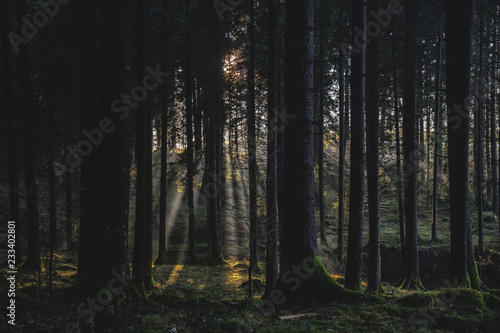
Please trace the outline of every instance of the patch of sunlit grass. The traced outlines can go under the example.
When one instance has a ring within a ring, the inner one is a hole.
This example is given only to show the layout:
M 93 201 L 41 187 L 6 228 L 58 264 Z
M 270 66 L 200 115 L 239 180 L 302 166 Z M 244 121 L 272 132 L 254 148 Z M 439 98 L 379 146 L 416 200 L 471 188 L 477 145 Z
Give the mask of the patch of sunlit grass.
M 176 265 L 170 275 L 170 276 L 166 282 L 166 284 L 167 286 L 175 284 L 176 281 L 178 280 L 180 273 L 184 267 L 184 265 Z

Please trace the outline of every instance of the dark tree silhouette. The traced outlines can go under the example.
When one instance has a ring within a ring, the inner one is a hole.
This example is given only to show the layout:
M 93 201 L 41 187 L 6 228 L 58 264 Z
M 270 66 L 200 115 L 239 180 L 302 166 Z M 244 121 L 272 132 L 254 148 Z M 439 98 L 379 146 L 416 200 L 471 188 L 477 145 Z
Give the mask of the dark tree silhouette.
M 100 49 L 98 37 L 99 16 L 98 15 L 98 0 L 92 0 L 84 3 L 80 3 L 79 10 L 80 14 L 79 21 L 80 53 L 80 71 L 81 91 L 80 114 L 82 130 L 89 130 L 98 128 L 98 119 L 99 95 L 100 83 L 99 79 L 100 57 L 99 58 Z M 80 218 L 78 260 L 78 275 L 80 278 L 89 267 L 94 237 L 96 218 L 96 203 L 95 199 L 99 190 L 96 177 L 97 176 L 98 168 L 96 157 L 96 151 L 82 159 L 81 168 L 81 180 L 80 199 L 81 203 Z M 81 140 L 86 139 L 82 133 Z
M 451 277 L 457 280 L 460 285 L 479 288 L 480 282 L 474 261 L 469 258 L 473 256 L 470 232 L 470 220 L 468 182 L 468 152 L 470 119 L 469 114 L 471 86 L 472 35 L 474 0 L 462 0 L 456 1 L 446 0 L 445 10 L 446 14 L 446 94 L 448 121 L 448 148 L 450 195 L 451 263 Z
M 35 159 L 35 116 L 31 101 L 28 49 L 26 45 L 20 47 L 19 52 L 19 71 L 21 91 L 21 109 L 23 136 L 23 148 L 25 167 L 25 179 L 27 195 L 27 213 L 26 217 L 27 223 L 27 229 L 26 233 L 28 242 L 27 257 L 22 267 L 28 270 L 41 270 L 42 266 L 41 258 L 39 220 Z M 22 19 L 26 14 L 26 4 L 24 0 L 17 0 L 18 30 L 22 32 Z
M 378 58 L 379 46 L 378 37 L 375 35 L 367 46 L 366 53 L 366 74 L 367 78 L 366 82 L 367 86 L 366 91 L 366 115 L 367 149 L 366 153 L 367 171 L 368 207 L 369 211 L 369 251 L 368 282 L 367 291 L 378 293 L 380 288 L 381 278 L 380 237 L 379 178 L 379 107 Z M 369 12 L 378 10 L 379 6 L 378 0 L 369 0 L 367 8 Z
M 17 112 L 14 112 L 15 107 L 13 89 L 13 76 L 11 50 L 9 41 L 7 37 L 9 32 L 9 10 L 7 1 L 3 1 L 0 5 L 0 14 L 1 26 L 0 47 L 2 48 L 3 70 L 3 81 L 6 131 L 7 147 L 9 190 L 9 221 L 20 221 L 19 177 L 18 172 L 19 161 L 17 140 L 19 139 L 18 130 L 18 125 Z M 16 265 L 20 265 L 22 260 L 21 230 L 17 227 L 16 254 Z
M 130 92 L 132 88 L 130 66 L 131 68 L 131 31 L 130 26 L 131 4 L 129 0 L 122 1 L 112 0 L 101 4 L 100 60 L 101 64 L 99 98 L 99 115 L 101 125 L 105 130 L 109 132 L 95 152 L 96 158 L 95 162 L 99 167 L 99 171 L 96 176 L 96 183 L 100 185 L 99 190 L 93 199 L 95 210 L 94 238 L 91 247 L 90 261 L 86 273 L 81 276 L 78 297 L 92 296 L 115 275 L 130 277 L 128 254 L 129 182 L 131 140 L 130 109 L 123 105 L 118 106 L 114 101 L 124 92 Z
M 410 0 L 406 2 L 405 13 L 405 38 L 404 42 L 405 54 L 405 67 L 403 95 L 404 110 L 403 117 L 404 188 L 404 202 L 406 229 L 406 241 L 404 251 L 404 261 L 405 279 L 404 286 L 407 288 L 415 288 L 420 286 L 420 276 L 418 250 L 417 215 L 417 176 L 418 162 L 416 158 L 417 154 L 417 135 L 415 125 L 417 120 L 416 113 L 416 43 L 415 36 L 416 0 Z
M 365 109 L 365 42 L 360 45 L 356 44 L 356 33 L 352 33 L 352 46 L 356 45 L 357 49 L 351 55 L 351 156 L 350 187 L 350 197 L 347 256 L 346 279 L 345 287 L 352 290 L 361 290 L 362 268 L 363 229 L 364 209 L 365 138 L 365 121 L 364 117 Z M 352 1 L 352 21 L 351 26 L 358 29 L 364 33 L 366 25 L 366 5 L 364 2 Z
M 267 147 L 266 197 L 267 225 L 266 254 L 266 287 L 264 295 L 269 295 L 274 288 L 278 277 L 278 259 L 277 244 L 278 240 L 277 219 L 277 142 L 278 82 L 278 33 L 277 29 L 278 25 L 277 4 L 275 0 L 269 0 L 268 5 L 268 73 L 269 77 L 268 84 L 268 110 L 267 126 L 268 130 Z

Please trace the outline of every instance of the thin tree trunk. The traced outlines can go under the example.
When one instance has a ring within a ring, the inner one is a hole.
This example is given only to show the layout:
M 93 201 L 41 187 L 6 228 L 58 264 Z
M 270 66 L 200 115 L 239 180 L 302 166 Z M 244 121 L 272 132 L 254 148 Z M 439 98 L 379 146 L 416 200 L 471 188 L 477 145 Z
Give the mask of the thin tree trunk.
M 268 21 L 269 25 L 268 50 L 269 54 L 268 59 L 268 73 L 269 77 L 268 86 L 268 114 L 267 125 L 268 129 L 267 148 L 266 192 L 267 230 L 266 253 L 266 286 L 264 295 L 269 295 L 275 287 L 278 276 L 277 229 L 277 117 L 278 107 L 277 103 L 278 85 L 278 77 L 277 73 L 278 69 L 278 49 L 277 28 L 278 24 L 277 7 L 275 0 L 269 0 L 268 7 Z
M 417 212 L 417 172 L 418 166 L 415 124 L 417 120 L 416 113 L 416 87 L 415 83 L 416 67 L 416 41 L 415 37 L 416 17 L 416 9 L 415 0 L 409 0 L 406 5 L 405 10 L 406 29 L 405 30 L 405 65 L 404 88 L 403 141 L 404 162 L 405 198 L 404 206 L 405 210 L 406 232 L 406 240 L 404 253 L 405 259 L 405 279 L 404 286 L 408 288 L 420 287 L 420 277 L 418 251 Z
M 346 145 L 345 129 L 346 125 L 345 122 L 344 97 L 346 94 L 344 91 L 344 57 L 340 56 L 339 59 L 339 174 L 338 185 L 339 189 L 338 196 L 339 200 L 338 211 L 338 224 L 337 247 L 337 255 L 342 260 L 344 253 L 344 220 L 345 212 L 344 214 L 345 188 L 345 155 Z
M 152 120 L 151 109 L 146 103 L 146 117 L 147 121 L 146 134 L 146 203 L 145 226 L 145 247 L 144 270 L 144 284 L 147 291 L 151 290 L 154 284 L 153 275 L 153 167 L 152 163 L 153 159 L 152 152 Z M 147 102 L 147 100 L 143 102 Z
M 379 196 L 379 114 L 378 77 L 378 37 L 374 37 L 368 45 L 366 52 L 367 77 L 366 84 L 366 110 L 367 150 L 366 154 L 367 170 L 367 181 L 369 213 L 369 251 L 368 282 L 367 291 L 377 293 L 380 289 L 381 278 L 380 237 L 380 219 Z M 368 0 L 368 11 L 374 11 L 378 10 L 378 0 Z
M 186 126 L 187 148 L 187 183 L 189 226 L 189 260 L 192 265 L 196 263 L 196 249 L 195 226 L 195 210 L 193 182 L 194 182 L 194 165 L 193 156 L 194 152 L 193 141 L 193 118 L 192 87 L 190 47 L 190 38 L 189 27 L 190 17 L 189 4 L 187 1 L 185 5 L 186 18 L 188 26 L 186 29 L 186 43 L 185 66 L 185 96 L 186 102 L 185 106 L 186 110 Z
M 54 147 L 55 145 L 53 140 L 54 134 L 53 113 L 51 110 L 52 106 L 50 102 L 48 104 L 49 114 L 49 118 L 47 122 L 47 157 L 48 155 L 47 163 L 48 173 L 49 195 L 49 256 L 47 259 L 49 264 L 48 271 L 48 293 L 49 299 L 52 295 L 52 285 L 54 269 L 53 260 L 54 262 L 54 252 L 57 251 L 57 205 L 56 178 L 55 170 L 52 166 L 55 160 Z
M 477 193 L 476 200 L 478 219 L 478 251 L 480 256 L 482 256 L 484 248 L 483 237 L 483 182 L 483 156 L 484 152 L 483 139 L 483 78 L 482 70 L 483 52 L 483 17 L 482 14 L 480 18 L 479 57 L 479 64 L 478 68 L 479 74 L 479 88 L 476 107 L 474 116 L 475 144 L 476 151 L 475 156 L 476 181 Z
M 319 223 L 320 227 L 320 237 L 322 245 L 327 245 L 326 233 L 325 212 L 324 183 L 324 125 L 325 91 L 326 87 L 325 70 L 325 45 L 326 33 L 325 31 L 327 23 L 327 4 L 325 0 L 321 0 L 320 3 L 320 24 L 319 71 L 319 108 L 318 131 L 318 180 L 319 184 L 318 189 L 318 195 L 320 219 Z
M 398 215 L 400 239 L 401 248 L 405 243 L 405 235 L 404 212 L 403 190 L 402 181 L 401 158 L 401 149 L 400 126 L 399 101 L 396 58 L 396 41 L 394 23 L 392 24 L 392 52 L 393 74 L 394 111 L 395 132 L 396 148 L 396 182 L 398 201 Z
M 248 94 L 247 125 L 247 130 L 249 169 L 249 195 L 250 217 L 250 261 L 249 274 L 258 267 L 257 248 L 257 172 L 256 149 L 256 130 L 255 123 L 256 119 L 255 114 L 255 54 L 255 32 L 254 1 L 252 0 L 250 4 L 250 20 L 248 24 L 249 40 L 249 64 L 247 76 Z M 252 288 L 249 288 L 251 297 Z
M 361 290 L 362 268 L 363 229 L 364 211 L 365 147 L 365 121 L 364 117 L 365 107 L 365 78 L 364 74 L 365 70 L 365 46 L 364 44 L 359 47 L 360 52 L 352 52 L 351 57 L 351 160 L 350 185 L 350 198 L 349 221 L 346 277 L 345 284 L 346 288 L 353 290 Z M 366 25 L 366 4 L 356 1 L 352 1 L 352 27 L 358 27 L 364 34 Z M 355 45 L 355 33 L 352 33 L 352 45 Z
M 438 188 L 440 167 L 439 159 L 441 140 L 440 133 L 441 135 L 441 122 L 440 118 L 441 110 L 440 86 L 441 78 L 441 43 L 442 39 L 441 24 L 441 14 L 439 14 L 439 25 L 437 49 L 436 77 L 435 94 L 435 116 L 434 125 L 435 129 L 434 136 L 434 150 L 433 173 L 432 205 L 432 234 L 431 238 L 433 242 L 438 240 L 437 231 L 438 205 Z
M 499 209 L 499 175 L 497 145 L 497 133 L 496 129 L 497 125 L 495 104 L 496 106 L 496 91 L 497 87 L 496 82 L 496 57 L 494 53 L 492 56 L 491 69 L 492 77 L 490 94 L 491 92 L 490 101 L 490 133 L 491 155 L 492 177 L 492 212 L 498 219 Z M 492 47 L 495 53 L 497 47 L 497 32 L 495 27 L 493 36 Z
M 160 178 L 160 198 L 159 227 L 159 245 L 158 256 L 155 261 L 155 265 L 161 265 L 166 264 L 167 257 L 166 248 L 166 218 L 167 190 L 167 159 L 168 151 L 167 147 L 168 135 L 168 110 L 169 106 L 168 99 L 168 92 L 166 92 L 162 99 L 161 138 L 161 156 L 160 167 L 161 171 Z
M 167 252 L 166 248 L 167 244 L 166 232 L 167 204 L 167 187 L 168 181 L 167 177 L 168 145 L 168 128 L 169 120 L 171 84 L 167 81 L 160 97 L 161 105 L 161 146 L 160 150 L 161 154 L 160 161 L 160 178 L 159 229 L 159 242 L 158 255 L 154 262 L 157 265 L 163 265 L 167 263 Z M 162 31 L 162 38 L 163 42 L 162 46 L 168 49 L 167 39 L 168 41 L 170 34 L 168 27 L 168 22 L 165 21 Z M 165 59 L 162 64 L 168 69 L 169 59 Z
M 487 201 L 491 202 L 492 200 L 492 183 L 491 178 L 492 180 L 491 171 L 491 155 L 490 157 L 491 150 L 487 148 L 490 147 L 490 130 L 489 132 L 490 126 L 490 114 L 489 112 L 485 112 L 485 120 L 486 120 L 484 128 L 485 134 L 486 167 L 486 196 L 487 196 L 485 201 Z

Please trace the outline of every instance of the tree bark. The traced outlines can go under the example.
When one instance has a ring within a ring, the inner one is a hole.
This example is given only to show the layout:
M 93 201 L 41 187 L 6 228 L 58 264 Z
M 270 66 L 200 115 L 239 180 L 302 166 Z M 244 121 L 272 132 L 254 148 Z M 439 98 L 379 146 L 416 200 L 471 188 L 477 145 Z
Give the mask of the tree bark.
M 207 183 L 205 187 L 207 198 L 207 219 L 209 227 L 211 264 L 219 264 L 223 262 L 221 246 L 220 224 L 220 205 L 221 185 L 220 178 L 221 174 L 216 172 L 221 171 L 220 155 L 221 151 L 220 138 L 222 134 L 222 127 L 220 123 L 222 119 L 222 114 L 224 109 L 223 92 L 222 43 L 224 39 L 224 29 L 218 17 L 209 2 L 200 3 L 200 11 L 204 13 L 212 13 L 213 15 L 202 16 L 206 21 L 208 37 L 210 41 L 206 46 L 205 69 L 205 75 L 204 81 L 206 85 L 204 91 L 205 111 L 206 129 L 205 133 L 206 137 L 206 142 L 205 146 L 206 154 L 206 163 Z
M 193 118 L 192 87 L 191 66 L 190 31 L 189 33 L 190 17 L 189 4 L 187 1 L 185 5 L 186 18 L 188 26 L 186 28 L 185 75 L 185 92 L 186 124 L 187 150 L 187 186 L 188 202 L 189 236 L 189 260 L 192 265 L 196 263 L 196 248 L 195 225 L 195 210 L 193 182 L 194 182 L 194 165 L 193 156 L 194 152 L 193 141 Z
M 396 51 L 395 22 L 392 25 L 392 52 L 393 74 L 394 111 L 395 132 L 396 150 L 396 184 L 398 199 L 398 214 L 400 241 L 401 247 L 403 247 L 405 243 L 404 209 L 401 162 L 401 149 L 400 126 L 399 99 L 398 88 L 396 56 Z
M 478 250 L 480 257 L 483 253 L 484 246 L 483 239 L 483 207 L 484 203 L 483 192 L 483 156 L 484 152 L 483 133 L 483 76 L 482 72 L 483 50 L 483 16 L 480 17 L 479 54 L 479 64 L 478 69 L 479 75 L 479 89 L 476 103 L 474 113 L 475 153 L 475 159 L 476 183 L 477 191 L 476 200 L 478 220 Z
M 27 213 L 26 217 L 27 221 L 27 238 L 28 242 L 27 257 L 23 267 L 28 270 L 32 270 L 41 271 L 42 265 L 40 251 L 40 242 L 39 217 L 37 195 L 36 170 L 35 163 L 35 127 L 34 120 L 35 116 L 32 109 L 30 87 L 29 61 L 28 50 L 27 46 L 21 46 L 19 52 L 19 71 L 21 90 L 21 108 L 23 135 L 23 146 L 25 166 L 25 177 L 27 196 Z M 26 5 L 24 0 L 17 0 L 18 26 L 18 31 L 21 31 L 23 24 L 21 20 L 26 14 Z
M 468 185 L 468 155 L 470 119 L 469 114 L 470 100 L 473 16 L 474 0 L 463 0 L 455 1 L 447 0 L 445 5 L 446 15 L 446 91 L 448 122 L 448 147 L 450 195 L 451 263 L 450 269 L 451 277 L 457 279 L 458 284 L 469 287 L 470 281 L 468 262 L 468 232 L 470 228 Z
M 113 112 L 111 106 L 114 100 L 124 92 L 130 92 L 132 87 L 131 72 L 131 32 L 130 25 L 131 1 L 126 1 L 111 0 L 101 3 L 101 20 L 102 26 L 100 40 L 101 51 L 100 56 L 101 61 L 99 103 L 99 119 L 109 119 L 113 131 L 106 136 L 95 152 L 96 156 L 96 163 L 99 167 L 99 172 L 96 177 L 96 182 L 99 186 L 99 191 L 94 199 L 95 205 L 95 232 L 89 266 L 80 283 L 78 297 L 94 296 L 114 275 L 129 277 L 128 242 L 129 188 L 131 137 L 130 114 L 131 110 L 125 107 L 119 112 Z
M 147 143 L 148 119 L 147 110 L 148 108 L 147 99 L 137 104 L 135 115 L 135 159 L 137 172 L 136 185 L 135 184 L 136 200 L 133 265 L 134 285 L 141 296 L 146 294 L 145 280 L 146 270 L 145 263 L 146 252 L 147 196 L 148 187 L 147 172 L 147 151 L 149 148 Z M 139 2 L 137 7 L 138 23 L 138 33 L 137 31 L 138 43 L 137 66 L 135 69 L 137 79 L 143 77 L 143 69 L 146 65 L 147 39 L 147 2 Z
M 320 23 L 319 68 L 319 90 L 318 135 L 318 195 L 320 219 L 319 223 L 320 229 L 320 239 L 322 245 L 327 245 L 326 232 L 325 212 L 324 183 L 324 120 L 325 98 L 326 81 L 325 76 L 325 72 L 326 32 L 325 32 L 327 24 L 327 4 L 325 0 L 321 0 L 320 3 Z
M 418 252 L 417 209 L 417 176 L 418 164 L 416 138 L 417 135 L 415 125 L 417 120 L 416 113 L 416 41 L 415 37 L 416 17 L 416 0 L 408 0 L 405 9 L 405 19 L 406 23 L 405 34 L 405 60 L 404 90 L 403 101 L 404 105 L 403 124 L 404 179 L 405 182 L 404 187 L 404 200 L 406 228 L 406 240 L 404 252 L 405 262 L 405 279 L 404 286 L 407 288 L 416 288 L 420 287 L 420 276 Z
M 441 85 L 441 44 L 442 40 L 441 23 L 441 14 L 439 14 L 439 26 L 437 48 L 436 78 L 435 93 L 435 116 L 434 125 L 435 129 L 434 136 L 434 149 L 433 172 L 432 206 L 432 235 L 431 237 L 432 241 L 437 241 L 437 229 L 438 207 L 438 189 L 440 166 L 439 159 L 441 143 L 441 101 L 440 91 Z
M 367 150 L 366 154 L 367 168 L 367 178 L 369 221 L 369 251 L 368 282 L 367 291 L 378 293 L 380 289 L 381 278 L 380 237 L 380 219 L 379 196 L 379 128 L 378 63 L 378 37 L 374 36 L 371 40 L 366 49 L 367 80 L 366 81 L 366 112 Z M 368 11 L 377 11 L 379 7 L 378 0 L 368 0 Z
M 344 87 L 344 58 L 342 55 L 339 59 L 339 174 L 338 185 L 339 189 L 338 196 L 339 200 L 338 211 L 338 219 L 337 252 L 338 257 L 342 260 L 344 253 L 344 231 L 345 207 L 344 203 L 345 197 L 345 156 L 346 140 L 345 131 L 346 123 L 345 125 L 344 98 L 345 94 Z
M 248 157 L 249 169 L 249 185 L 250 241 L 250 260 L 249 275 L 258 268 L 257 245 L 257 177 L 256 144 L 256 137 L 255 94 L 255 28 L 254 1 L 252 0 L 250 4 L 250 20 L 248 24 L 249 42 L 249 63 L 247 76 L 248 96 L 247 123 Z M 250 292 L 253 288 L 249 288 Z
M 285 150 L 284 201 L 285 205 L 283 231 L 283 236 L 281 240 L 281 254 L 280 277 L 278 284 L 287 295 L 298 297 L 303 293 L 308 293 L 312 292 L 318 294 L 330 293 L 335 294 L 341 293 L 342 289 L 335 280 L 328 275 L 318 255 L 317 237 L 314 210 L 314 171 L 313 108 L 313 18 L 314 8 L 312 0 L 294 1 L 286 1 L 285 38 L 285 105 L 287 114 L 284 131 Z M 294 274 L 299 283 L 289 284 L 290 274 Z M 296 293 L 299 287 L 302 293 Z
M 9 10 L 7 1 L 3 1 L 0 5 L 1 34 L 0 45 L 2 49 L 3 69 L 4 96 L 6 135 L 7 147 L 9 190 L 9 220 L 20 224 L 16 231 L 16 265 L 19 266 L 22 262 L 22 249 L 21 236 L 23 231 L 21 230 L 19 188 L 19 177 L 18 172 L 19 164 L 18 147 L 17 140 L 19 140 L 17 112 L 15 110 L 13 87 L 13 76 L 11 52 L 10 44 L 7 37 L 9 30 Z
M 100 84 L 99 76 L 100 60 L 99 55 L 100 51 L 99 38 L 99 32 L 100 27 L 98 6 L 99 0 L 92 0 L 81 4 L 79 8 L 80 12 L 79 32 L 80 40 L 80 72 L 81 92 L 80 113 L 82 129 L 89 131 L 98 127 L 99 94 Z M 81 180 L 80 199 L 81 203 L 80 214 L 80 218 L 78 260 L 78 277 L 81 278 L 83 274 L 87 270 L 90 263 L 92 248 L 94 241 L 96 218 L 96 203 L 95 199 L 98 193 L 96 176 L 98 171 L 96 156 L 98 152 L 94 152 L 82 159 L 81 168 Z M 83 134 L 80 139 L 86 140 Z
M 365 109 L 365 43 L 359 47 L 359 52 L 352 52 L 351 57 L 351 156 L 350 189 L 350 200 L 347 255 L 346 278 L 345 284 L 346 288 L 353 290 L 361 290 L 362 268 L 363 229 L 364 209 L 365 149 L 365 121 L 364 117 Z M 358 27 L 364 34 L 366 29 L 366 5 L 364 2 L 352 1 L 352 20 L 351 27 Z M 355 33 L 352 33 L 352 45 L 356 45 Z
M 278 261 L 277 244 L 278 240 L 277 219 L 277 124 L 278 100 L 277 96 L 278 92 L 278 36 L 277 25 L 278 27 L 277 4 L 275 0 L 269 0 L 268 7 L 268 53 L 268 114 L 267 125 L 268 129 L 267 148 L 266 190 L 267 231 L 266 248 L 266 286 L 264 295 L 269 295 L 275 287 L 278 276 Z

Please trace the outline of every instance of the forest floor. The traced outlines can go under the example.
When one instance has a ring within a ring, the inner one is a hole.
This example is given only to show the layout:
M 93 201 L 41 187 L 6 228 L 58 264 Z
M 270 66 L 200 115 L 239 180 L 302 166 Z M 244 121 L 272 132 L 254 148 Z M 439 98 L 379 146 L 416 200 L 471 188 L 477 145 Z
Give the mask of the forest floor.
M 228 257 L 224 265 L 216 266 L 176 264 L 154 267 L 155 286 L 147 300 L 139 300 L 127 292 L 115 298 L 111 304 L 96 312 L 95 319 L 86 324 L 89 315 L 79 316 L 77 312 L 78 305 L 71 298 L 76 276 L 75 258 L 58 254 L 52 296 L 47 296 L 45 271 L 40 274 L 27 274 L 20 269 L 17 278 L 16 307 L 16 325 L 1 332 L 73 332 L 63 330 L 66 324 L 78 321 L 85 327 L 81 332 L 368 332 L 500 332 L 500 289 L 493 289 L 488 292 L 453 288 L 453 283 L 445 281 L 439 289 L 422 292 L 404 290 L 384 283 L 385 294 L 376 296 L 366 295 L 359 301 L 346 303 L 335 299 L 321 301 L 305 299 L 298 304 L 290 304 L 278 307 L 270 315 L 266 303 L 260 299 L 263 289 L 261 284 L 256 283 L 254 298 L 247 298 L 247 263 Z M 499 253 L 491 251 L 489 265 L 494 266 L 497 275 L 500 264 Z M 341 284 L 343 280 L 341 276 L 333 275 Z
M 431 242 L 431 209 L 429 203 L 427 180 L 420 178 L 419 207 L 419 237 L 421 277 L 425 291 L 411 291 L 400 289 L 402 273 L 401 251 L 399 245 L 398 207 L 391 175 L 391 163 L 383 163 L 381 175 L 381 230 L 382 278 L 385 295 L 366 295 L 360 301 L 347 303 L 337 299 L 320 300 L 304 299 L 300 303 L 281 306 L 268 316 L 265 302 L 260 299 L 265 281 L 265 271 L 257 273 L 253 298 L 247 298 L 248 278 L 247 259 L 248 227 L 247 223 L 248 195 L 244 159 L 228 165 L 226 203 L 222 236 L 223 251 L 226 263 L 219 266 L 205 266 L 207 250 L 205 202 L 197 185 L 195 193 L 197 200 L 197 249 L 198 265 L 187 265 L 187 199 L 184 189 L 184 171 L 181 153 L 169 159 L 170 177 L 167 204 L 168 265 L 154 266 L 155 285 L 147 300 L 136 300 L 130 292 L 116 297 L 111 304 L 96 312 L 94 319 L 86 323 L 87 317 L 78 315 L 77 309 L 80 304 L 73 299 L 77 268 L 77 253 L 58 252 L 56 256 L 52 293 L 49 298 L 47 290 L 47 273 L 44 269 L 40 275 L 26 273 L 20 267 L 17 279 L 16 302 L 16 326 L 7 326 L 5 318 L 0 325 L 0 332 L 73 332 L 64 327 L 78 321 L 84 327 L 83 332 L 336 332 L 500 332 L 500 242 L 498 222 L 488 211 L 484 214 L 485 255 L 477 259 L 482 280 L 490 290 L 479 292 L 467 289 L 454 289 L 454 282 L 448 280 L 449 246 L 449 212 L 447 208 L 446 178 L 441 183 L 438 219 L 438 241 Z M 320 245 L 320 255 L 329 273 L 342 285 L 346 257 L 339 259 L 336 254 L 337 209 L 338 201 L 336 188 L 337 152 L 329 148 L 327 152 L 326 193 L 327 245 Z M 159 192 L 158 154 L 155 154 L 154 198 Z M 8 208 L 8 186 L 0 186 L 0 204 Z M 475 212 L 472 208 L 473 243 L 477 245 L 477 224 L 475 220 Z M 264 267 L 265 237 L 260 238 L 260 263 Z M 368 229 L 367 222 L 365 228 L 364 272 L 366 272 Z M 40 202 L 45 200 L 46 184 L 40 180 Z M 47 221 L 46 204 L 41 204 L 41 221 Z M 133 248 L 133 223 L 131 223 L 129 240 L 131 252 Z M 134 221 L 133 193 L 131 193 L 131 216 L 130 221 Z M 47 238 L 47 227 L 42 227 L 42 244 Z M 1 246 L 0 257 L 6 258 L 6 246 Z M 59 210 L 64 211 L 63 200 L 58 200 Z M 158 216 L 158 201 L 154 205 L 154 216 Z M 1 291 L 2 299 L 7 292 L 3 283 Z M 154 240 L 156 256 L 158 240 L 155 232 Z M 263 216 L 262 204 L 259 200 L 259 215 Z M 201 176 L 197 174 L 196 184 L 201 184 Z M 4 277 L 7 271 L 3 266 L 0 271 Z M 21 199 L 26 199 L 22 190 Z M 155 229 L 159 226 L 156 218 Z

